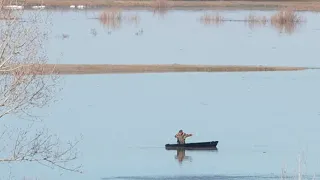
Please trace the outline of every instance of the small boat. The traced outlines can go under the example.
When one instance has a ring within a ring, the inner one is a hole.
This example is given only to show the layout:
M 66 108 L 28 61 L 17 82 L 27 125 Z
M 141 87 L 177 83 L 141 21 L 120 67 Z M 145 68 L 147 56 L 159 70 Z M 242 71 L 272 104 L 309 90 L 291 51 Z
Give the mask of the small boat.
M 190 150 L 216 150 L 217 148 L 218 141 L 211 141 L 209 142 L 200 142 L 194 143 L 178 144 L 166 144 L 165 147 L 168 150 L 177 150 L 181 149 Z

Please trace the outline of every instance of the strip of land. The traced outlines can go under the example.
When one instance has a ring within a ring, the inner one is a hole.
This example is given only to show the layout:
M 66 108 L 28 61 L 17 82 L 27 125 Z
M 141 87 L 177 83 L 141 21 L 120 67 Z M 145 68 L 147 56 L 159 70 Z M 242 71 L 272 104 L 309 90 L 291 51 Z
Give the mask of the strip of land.
M 249 66 L 227 65 L 190 65 L 172 64 L 150 65 L 124 65 L 102 64 L 48 64 L 41 66 L 43 67 L 42 74 L 59 74 L 63 75 L 82 74 L 102 74 L 135 73 L 161 73 L 184 72 L 238 72 L 261 71 L 294 71 L 305 70 L 310 69 L 305 67 L 292 67 L 270 66 Z
M 174 1 L 169 1 L 161 2 L 165 7 L 170 8 L 177 9 L 181 8 L 188 9 L 223 9 L 262 9 L 260 10 L 269 9 L 276 9 L 289 7 L 294 8 L 297 10 L 306 11 L 315 11 L 320 10 L 320 2 L 317 0 L 308 0 L 304 1 L 300 0 L 299 1 L 289 0 L 283 0 L 279 1 L 273 0 L 261 0 L 251 1 L 247 0 L 237 1 L 198 1 L 194 0 L 188 1 Z M 93 7 L 111 7 L 128 8 L 132 7 L 141 8 L 156 8 L 158 3 L 165 0 L 154 1 L 156 0 L 42 0 L 41 3 L 46 6 L 59 7 L 70 7 L 70 5 L 83 5 L 88 8 Z M 39 5 L 40 0 L 26 0 L 23 4 L 27 6 L 35 5 Z

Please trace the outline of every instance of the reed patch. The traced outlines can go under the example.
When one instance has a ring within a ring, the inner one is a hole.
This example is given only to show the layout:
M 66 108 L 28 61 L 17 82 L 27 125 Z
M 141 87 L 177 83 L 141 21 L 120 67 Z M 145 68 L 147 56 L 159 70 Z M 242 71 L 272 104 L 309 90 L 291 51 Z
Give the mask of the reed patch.
M 100 15 L 98 19 L 99 19 L 100 23 L 114 30 L 120 28 L 122 23 L 131 23 L 138 24 L 140 19 L 140 18 L 137 14 L 133 15 L 125 15 L 123 14 L 121 9 L 118 9 L 112 8 L 110 9 L 105 9 Z
M 249 25 L 250 29 L 258 25 L 262 26 L 271 25 L 271 26 L 276 28 L 278 31 L 288 33 L 293 33 L 297 28 L 300 25 L 307 20 L 300 15 L 292 8 L 283 8 L 285 9 L 281 9 L 277 12 L 269 17 L 250 14 L 243 19 L 229 19 L 224 17 L 218 13 L 214 14 L 205 13 L 204 15 L 200 17 L 200 21 L 204 24 L 221 24 L 225 22 L 243 22 Z

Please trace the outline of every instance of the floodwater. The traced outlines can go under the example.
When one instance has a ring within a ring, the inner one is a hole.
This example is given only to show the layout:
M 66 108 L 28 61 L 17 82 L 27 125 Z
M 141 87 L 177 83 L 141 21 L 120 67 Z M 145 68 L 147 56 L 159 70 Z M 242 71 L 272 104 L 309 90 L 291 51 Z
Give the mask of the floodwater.
M 122 13 L 126 19 L 136 15 L 140 18 L 138 22 L 122 20 L 119 27 L 114 29 L 112 25 L 104 25 L 97 19 L 102 11 L 77 11 L 55 12 L 52 16 L 52 38 L 48 47 L 50 49 L 49 54 L 54 64 L 63 52 L 61 63 L 86 63 L 139 64 L 173 63 L 190 64 L 210 64 L 269 65 L 298 66 L 320 66 L 320 62 L 317 58 L 318 45 L 320 36 L 320 23 L 318 22 L 319 14 L 307 12 L 301 14 L 307 21 L 299 26 L 291 33 L 280 33 L 278 29 L 268 24 L 264 27 L 259 26 L 251 28 L 243 22 L 228 22 L 218 25 L 212 25 L 203 24 L 199 19 L 206 13 L 216 14 L 210 11 L 170 11 L 164 15 L 155 14 L 151 11 L 126 11 Z M 251 13 L 268 17 L 276 13 L 271 11 L 219 11 L 220 15 L 228 19 L 244 19 Z M 69 34 L 69 38 L 63 39 L 55 37 L 64 34 Z M 91 32 L 92 28 L 97 32 L 95 37 Z M 139 33 L 141 29 L 144 33 Z
M 319 127 L 320 103 L 320 72 L 315 70 L 291 72 L 205 73 L 190 73 L 134 74 L 65 76 L 60 86 L 64 88 L 57 96 L 58 102 L 36 113 L 45 114 L 44 122 L 51 132 L 57 133 L 64 140 L 71 140 L 82 135 L 83 139 L 78 146 L 80 153 L 79 159 L 75 163 L 83 164 L 83 174 L 53 170 L 36 163 L 22 164 L 13 164 L 11 170 L 15 178 L 40 179 L 76 179 L 80 180 L 93 179 L 137 179 L 145 180 L 172 179 L 176 180 L 199 179 L 280 179 L 282 168 L 286 168 L 289 175 L 297 175 L 299 154 L 303 156 L 302 171 L 311 177 L 320 173 L 319 167 L 320 137 Z M 280 33 L 270 27 L 260 27 L 251 29 L 240 22 L 227 22 L 219 26 L 204 25 L 197 21 L 204 12 L 200 11 L 172 11 L 162 17 L 147 11 L 131 11 L 126 13 L 140 15 L 139 25 L 123 24 L 121 28 L 110 32 L 95 19 L 89 19 L 100 13 L 92 11 L 53 12 L 52 38 L 48 45 L 52 64 L 63 51 L 63 59 L 58 63 L 66 63 L 161 64 L 171 63 L 198 64 L 268 65 L 309 66 L 319 66 L 320 62 L 317 57 L 320 32 L 320 24 L 317 20 L 318 14 L 304 13 L 308 22 L 293 34 Z M 210 141 L 219 140 L 218 151 L 168 151 L 163 147 L 167 143 L 175 143 L 174 135 L 180 129 L 194 134 L 187 142 Z M 244 18 L 249 11 L 225 11 L 223 15 L 233 18 Z M 7 116 L 4 121 L 17 125 L 23 121 Z M 1 164 L 2 177 L 8 172 L 7 164 Z M 64 33 L 69 34 L 69 38 L 62 39 L 55 37 Z M 96 29 L 97 35 L 90 34 L 91 29 Z M 266 11 L 260 11 L 263 15 L 273 13 Z M 144 33 L 135 35 L 141 28 Z

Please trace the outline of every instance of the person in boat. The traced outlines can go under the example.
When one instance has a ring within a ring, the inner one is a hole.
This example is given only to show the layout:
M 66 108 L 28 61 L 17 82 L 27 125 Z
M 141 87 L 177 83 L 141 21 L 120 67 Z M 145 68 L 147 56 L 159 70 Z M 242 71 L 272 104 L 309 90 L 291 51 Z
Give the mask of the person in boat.
M 188 137 L 192 136 L 192 134 L 187 134 L 182 131 L 184 130 L 179 130 L 179 131 L 175 136 L 176 139 L 177 137 L 177 143 L 180 144 L 185 144 L 185 139 Z

